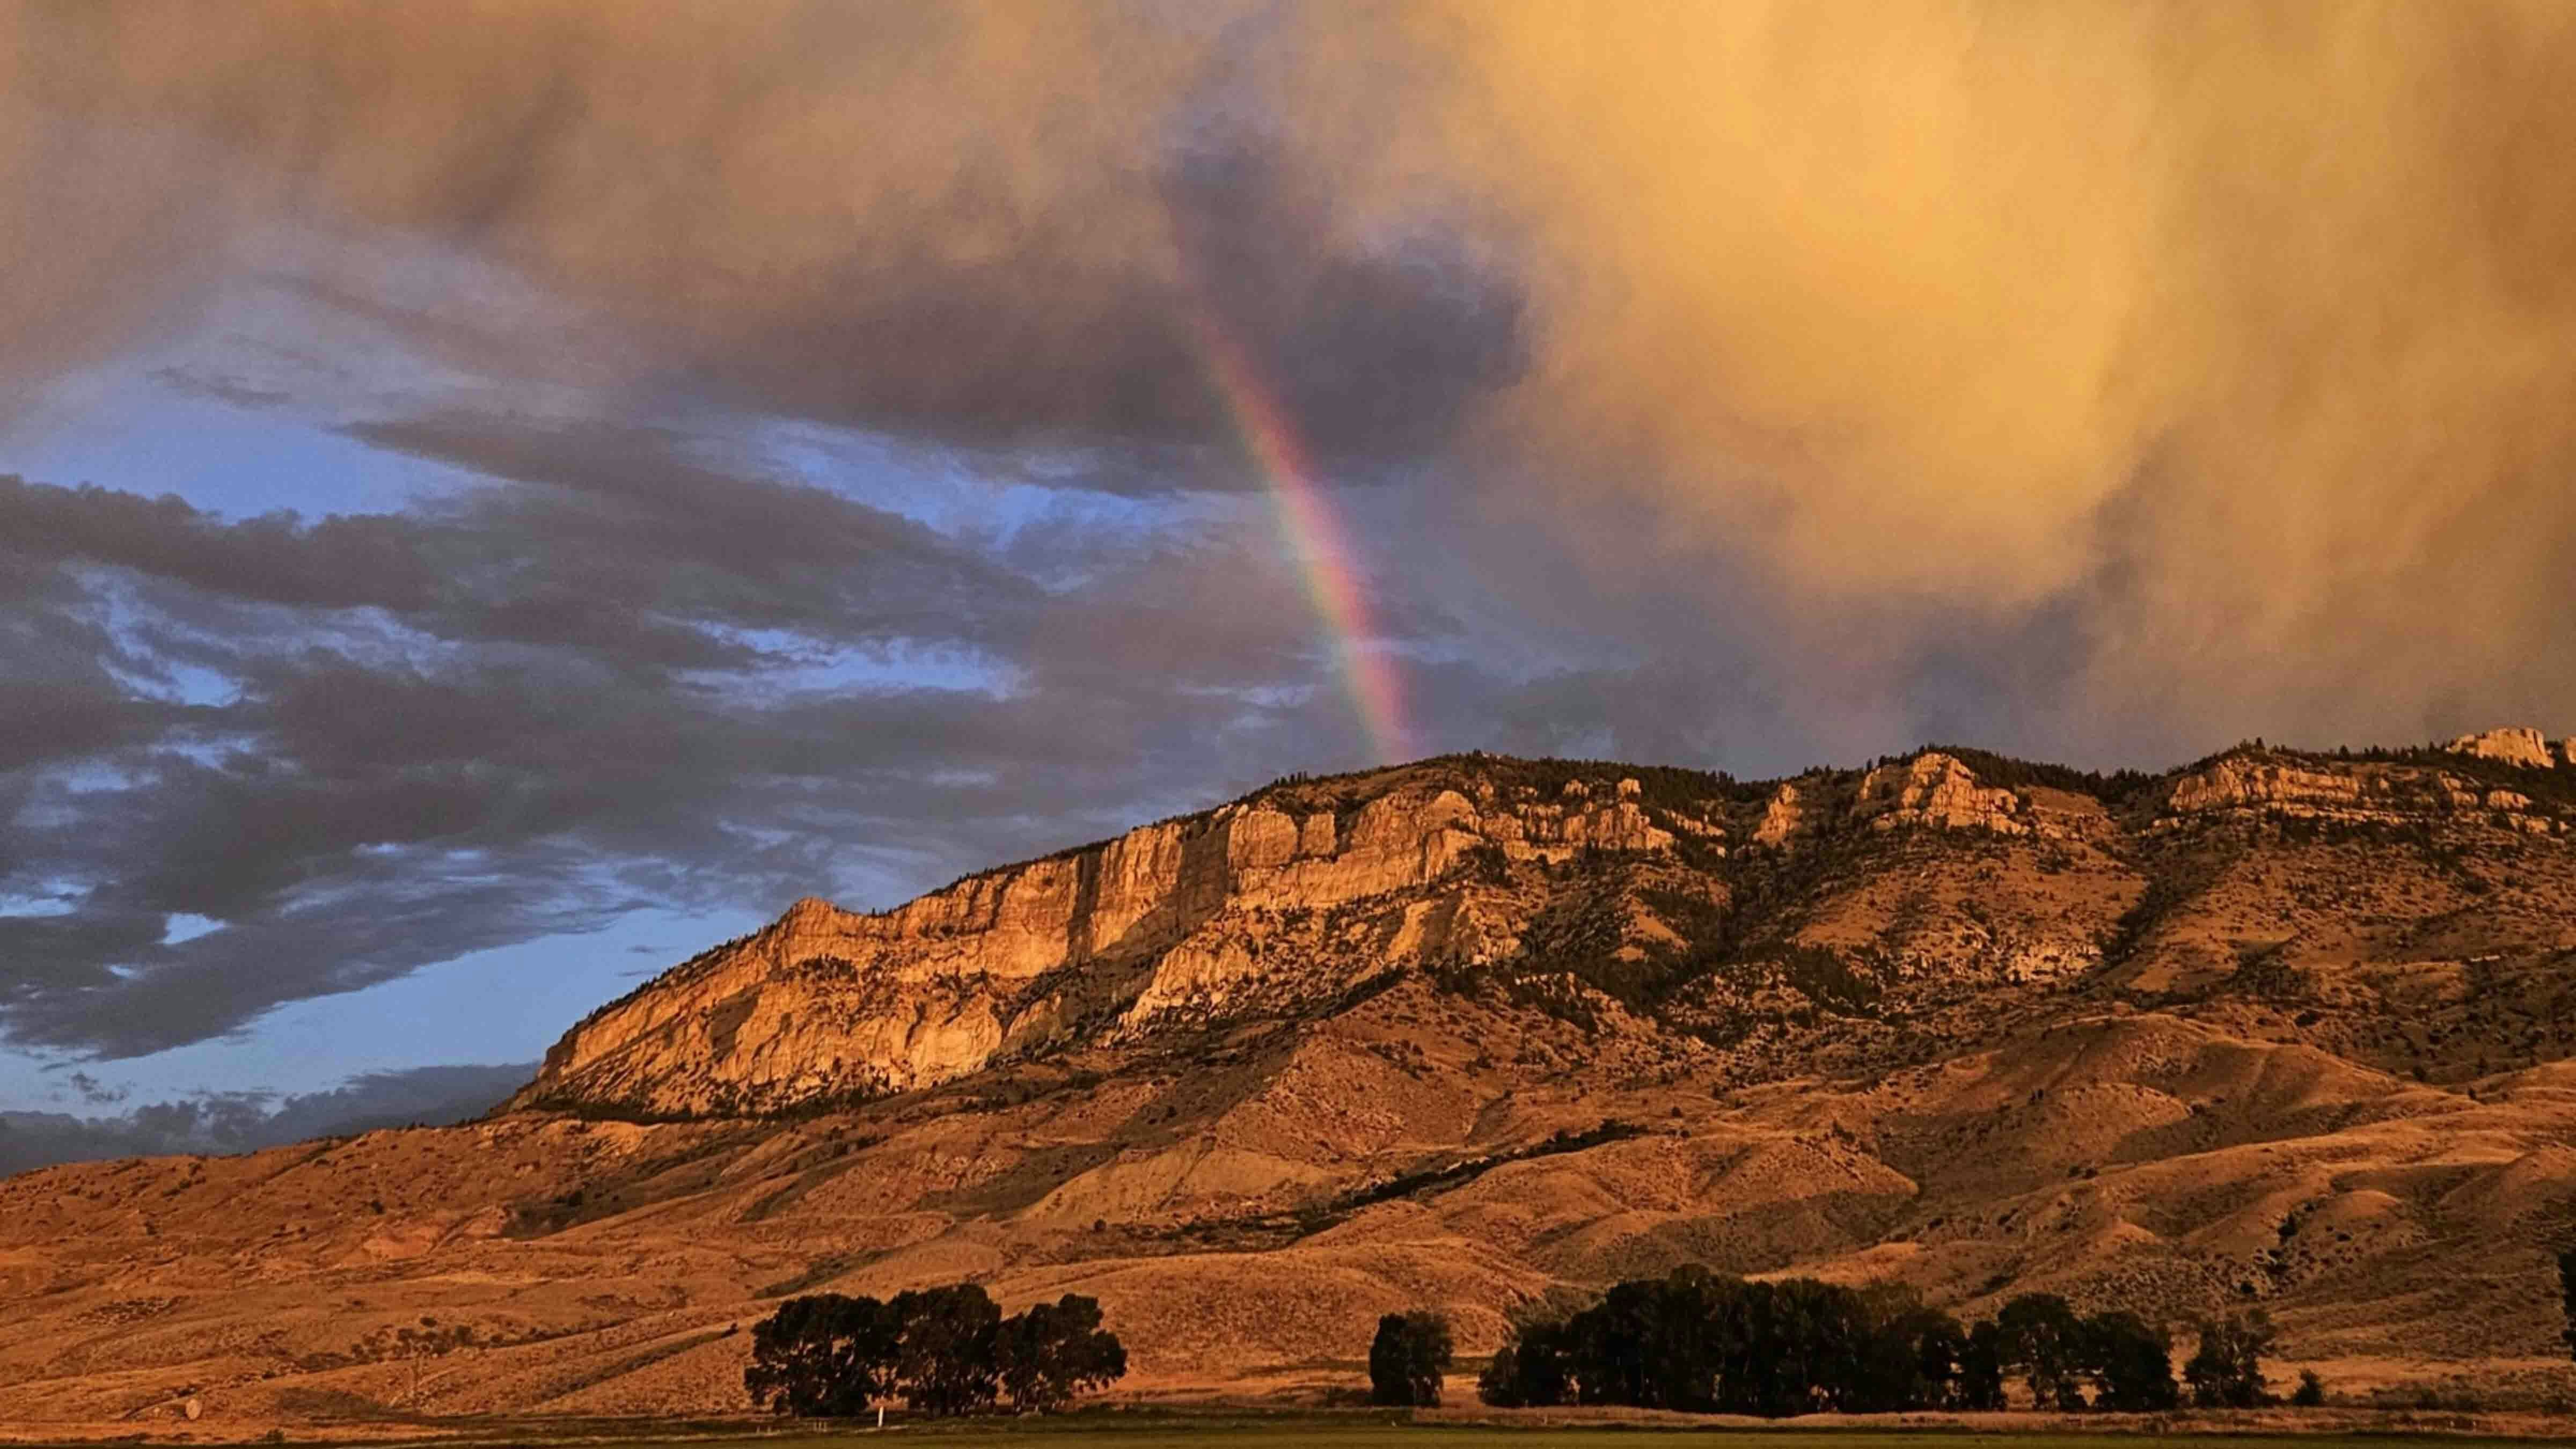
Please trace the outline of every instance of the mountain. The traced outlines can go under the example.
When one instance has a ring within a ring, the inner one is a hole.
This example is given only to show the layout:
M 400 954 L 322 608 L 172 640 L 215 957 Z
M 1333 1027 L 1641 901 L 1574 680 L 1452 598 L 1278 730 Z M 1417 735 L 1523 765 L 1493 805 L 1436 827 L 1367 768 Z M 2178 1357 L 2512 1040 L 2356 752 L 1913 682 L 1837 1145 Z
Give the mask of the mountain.
M 230 1423 L 400 1412 L 713 1412 L 739 1408 L 746 1325 L 782 1294 L 984 1279 L 1007 1304 L 1070 1290 L 1098 1295 L 1135 1356 L 1134 1390 L 1277 1392 L 1351 1380 L 1377 1313 L 1431 1303 L 1453 1313 L 1464 1353 L 1489 1351 L 1515 1306 L 1683 1263 L 1903 1283 L 1971 1318 L 2031 1288 L 2166 1319 L 2260 1303 L 2285 1325 L 2285 1350 L 2345 1390 L 2466 1373 L 2495 1395 L 2568 1395 L 2550 1255 L 2576 1228 L 2576 743 L 2517 729 L 2412 750 L 2309 753 L 2250 744 L 2162 775 L 2097 775 L 1954 747 L 1757 785 L 1692 770 L 1474 755 L 1270 786 L 1220 808 L 963 880 L 884 914 L 801 900 L 770 927 L 687 960 L 572 1028 L 501 1111 L 465 1127 L 374 1132 L 267 1152 L 56 1168 L 0 1181 L 0 1419 L 106 1420 L 195 1397 Z

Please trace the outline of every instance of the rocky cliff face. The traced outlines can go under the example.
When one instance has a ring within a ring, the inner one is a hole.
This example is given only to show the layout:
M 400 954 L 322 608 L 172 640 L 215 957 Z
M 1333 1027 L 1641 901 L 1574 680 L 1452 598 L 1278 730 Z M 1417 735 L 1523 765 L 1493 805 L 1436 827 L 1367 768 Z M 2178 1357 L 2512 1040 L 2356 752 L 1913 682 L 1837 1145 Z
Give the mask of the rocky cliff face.
M 556 1045 L 518 1104 L 612 1105 L 661 1114 L 772 1110 L 824 1098 L 911 1089 L 973 1073 L 998 1057 L 1147 1035 L 1172 1021 L 1199 1023 L 1257 1009 L 1290 1012 L 1317 1008 L 1376 974 L 1419 962 L 1478 963 L 1497 947 L 1458 881 L 1470 859 L 1547 868 L 1587 851 L 1640 856 L 1669 852 L 1675 838 L 1638 804 L 1636 780 L 1568 781 L 1551 796 L 1469 769 L 1390 773 L 1352 799 L 1284 789 L 1031 863 L 981 874 L 882 914 L 860 914 L 807 898 L 762 932 L 695 959 L 579 1025 Z M 1686 814 L 1674 820 L 1709 840 L 1724 828 Z
M 2576 739 L 2564 739 L 2551 743 L 2540 730 L 2527 727 L 2509 727 L 2458 737 L 2445 748 L 2452 752 L 2534 769 L 2547 769 L 2563 766 L 2576 766 Z
M 2246 748 L 2159 780 L 2102 780 L 1985 758 L 1989 780 L 1960 752 L 1927 751 L 1863 771 L 1818 772 L 1767 788 L 1689 772 L 1595 767 L 1472 756 L 1332 780 L 1287 782 L 1211 811 L 965 880 L 884 913 L 857 913 L 809 898 L 762 931 L 689 961 L 568 1032 L 513 1105 L 670 1116 L 765 1112 L 919 1089 L 1011 1061 L 1154 1040 L 1241 1019 L 1296 1019 L 1403 971 L 1670 1021 L 1701 1043 L 1760 1036 L 1769 1018 L 1837 989 L 1856 1000 L 1906 986 L 2049 980 L 2102 965 L 2107 949 L 2138 946 L 2137 911 L 2163 876 L 2190 874 L 2190 841 L 2272 825 L 2423 829 L 2563 842 L 2572 811 L 2473 772 L 2536 770 L 2518 731 L 2492 747 L 2350 759 Z

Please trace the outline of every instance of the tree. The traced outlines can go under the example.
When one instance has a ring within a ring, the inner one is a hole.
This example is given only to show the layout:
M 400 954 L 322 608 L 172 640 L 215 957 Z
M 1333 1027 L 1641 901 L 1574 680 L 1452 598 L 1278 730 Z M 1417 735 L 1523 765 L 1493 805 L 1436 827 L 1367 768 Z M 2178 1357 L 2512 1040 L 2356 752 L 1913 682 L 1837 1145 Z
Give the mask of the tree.
M 1773 1355 L 1776 1377 L 1763 1397 L 1765 1413 L 1786 1416 L 1842 1407 L 1854 1399 L 1870 1325 L 1859 1294 L 1850 1289 L 1808 1277 L 1771 1283 L 1777 1324 Z
M 1096 1299 L 1068 1293 L 1054 1304 L 1039 1302 L 1000 1323 L 995 1340 L 997 1374 L 1001 1390 L 1018 1410 L 1053 1410 L 1079 1393 L 1114 1381 L 1126 1374 L 1126 1354 L 1116 1335 L 1101 1330 L 1102 1314 Z
M 2169 1337 L 2129 1311 L 2111 1311 L 2085 1319 L 2085 1358 L 2095 1386 L 2094 1407 L 2122 1412 L 2163 1412 L 2177 1407 L 2181 1395 L 2172 1372 Z
M 2036 1409 L 2079 1410 L 2086 1407 L 2079 1388 L 2084 1355 L 2082 1322 L 2064 1299 L 2056 1295 L 2027 1294 L 2008 1302 L 1997 1318 L 2005 1363 L 2020 1367 L 2029 1382 Z
M 1848 1412 L 1893 1412 L 1910 1408 L 1947 1406 L 1951 1402 L 1966 1334 L 1952 1316 L 1923 1306 L 1913 1291 L 1872 1288 L 1859 1295 L 1867 1320 L 1852 1354 L 1846 1378 L 1833 1395 L 1835 1407 Z
M 981 1284 L 963 1283 L 897 1295 L 891 1306 L 901 1328 L 897 1357 L 898 1390 L 914 1411 L 932 1415 L 962 1414 L 991 1406 L 998 1392 L 997 1347 L 1000 1313 Z
M 1754 1283 L 1687 1265 L 1664 1278 L 1623 1281 L 1590 1306 L 1563 1318 L 1532 1317 L 1521 1320 L 1480 1379 L 1480 1395 L 1495 1406 L 1579 1403 L 1780 1416 L 1830 1409 L 1852 1412 L 2001 1405 L 2001 1335 L 1992 1323 L 1968 1333 L 1950 1315 L 1926 1307 L 1909 1291 L 1883 1286 L 1860 1290 L 1810 1279 Z M 1381 1344 L 1392 1344 L 1391 1329 L 1381 1326 Z
M 2200 1344 L 2183 1373 L 2192 1390 L 2195 1403 L 2201 1407 L 2251 1408 L 2267 1402 L 2266 1385 L 2259 1359 L 2271 1349 L 2277 1334 L 2266 1312 L 2258 1309 L 2230 1319 L 2204 1321 L 2199 1324 Z
M 791 1299 L 755 1327 L 753 1361 L 745 1370 L 745 1386 L 755 1402 L 784 1415 L 854 1417 L 893 1392 L 900 1326 L 893 1307 L 873 1298 L 823 1294 Z
M 1041 1302 L 1005 1321 L 982 1286 L 961 1284 L 901 1294 L 890 1302 L 828 1294 L 791 1299 L 755 1327 L 753 1363 L 745 1371 L 745 1385 L 755 1401 L 780 1412 L 811 1416 L 851 1417 L 890 1397 L 901 1397 L 914 1411 L 934 1416 L 988 1409 L 1003 1390 L 1020 1410 L 1056 1408 L 1081 1391 L 1117 1380 L 1126 1372 L 1126 1356 L 1117 1336 L 1104 1330 L 1097 1300 L 1069 1293 L 1053 1304 Z
M 1447 1317 L 1429 1309 L 1382 1316 L 1369 1356 L 1373 1403 L 1395 1405 L 1438 1406 L 1444 1379 L 1453 1357 L 1453 1339 Z
M 2576 1247 L 2559 1252 L 2557 1256 L 2558 1273 L 2562 1292 L 2562 1307 L 2564 1322 L 2560 1336 L 2570 1350 L 2572 1356 L 2576 1356 Z
M 1977 1323 L 1967 1335 L 1959 1359 L 1959 1370 L 1953 1401 L 1955 1408 L 1973 1411 L 1993 1411 L 2005 1408 L 2004 1371 L 2005 1358 L 2001 1330 L 1994 1321 Z
M 1572 1389 L 1566 1327 L 1560 1322 L 1539 1319 L 1515 1325 L 1479 1379 L 1479 1398 L 1494 1407 L 1546 1407 L 1565 1403 Z
M 1656 1280 L 1630 1280 L 1614 1285 L 1599 1302 L 1575 1315 L 1567 1325 L 1578 1403 L 1664 1407 L 1658 1388 L 1661 1379 L 1650 1360 L 1664 1356 L 1656 1352 L 1664 1284 Z
M 2316 1407 L 2325 1404 L 2325 1392 L 2321 1377 L 2313 1370 L 2305 1370 L 2301 1372 L 2299 1384 L 2291 1397 L 2291 1404 L 2302 1407 Z

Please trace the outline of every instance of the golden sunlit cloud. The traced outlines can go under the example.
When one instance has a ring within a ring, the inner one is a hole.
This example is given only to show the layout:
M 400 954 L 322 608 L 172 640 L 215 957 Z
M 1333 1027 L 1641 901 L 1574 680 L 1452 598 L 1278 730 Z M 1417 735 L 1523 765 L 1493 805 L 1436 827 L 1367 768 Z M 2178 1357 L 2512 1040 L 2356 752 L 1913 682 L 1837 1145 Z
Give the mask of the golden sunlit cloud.
M 1387 247 L 1434 214 L 1526 294 L 1525 367 L 1470 366 L 1430 403 L 1460 425 L 1426 435 L 1500 499 L 1522 478 L 1555 540 L 1609 581 L 1649 551 L 1675 571 L 1758 572 L 1818 669 L 1865 668 L 1956 626 L 2049 628 L 2062 709 L 2077 718 L 2411 737 L 2461 709 L 2543 715 L 2575 706 L 2576 196 L 2576 10 L 2561 4 L 1749 3 L 1695 5 L 1121 6 L 695 5 L 24 6 L 0 27 L 1 322 L 17 340 L 7 380 L 28 388 L 154 327 L 212 269 L 253 265 L 262 225 L 391 228 L 498 259 L 631 336 L 638 376 L 677 366 L 789 411 L 839 408 L 875 425 L 992 440 L 1206 431 L 1217 409 L 1194 348 L 1166 210 L 1175 160 L 1209 134 L 1257 141 L 1280 174 L 1322 179 L 1313 247 Z
M 2105 711 L 2188 708 L 2339 737 L 2360 717 L 2401 732 L 2461 693 L 2535 711 L 2568 707 L 2570 516 L 2576 516 L 2576 195 L 2562 175 L 2576 144 L 2576 11 L 2557 5 L 1794 5 L 1467 7 L 1451 17 L 1480 84 L 1451 98 L 1459 153 L 1516 195 L 1552 245 L 1542 370 L 1512 416 L 1561 462 L 1593 459 L 1586 486 L 1644 492 L 1672 532 L 1769 568 L 1796 606 L 1831 625 L 1922 611 L 2005 615 L 2071 603 L 2082 614 L 2091 695 Z

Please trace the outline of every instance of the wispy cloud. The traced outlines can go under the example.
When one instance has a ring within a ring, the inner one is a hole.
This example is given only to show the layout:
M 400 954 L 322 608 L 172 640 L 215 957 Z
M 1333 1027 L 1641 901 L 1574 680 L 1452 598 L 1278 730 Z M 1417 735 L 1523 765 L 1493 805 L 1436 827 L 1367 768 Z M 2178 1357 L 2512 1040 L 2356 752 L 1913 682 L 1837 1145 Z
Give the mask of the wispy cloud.
M 107 1116 L 21 1111 L 0 1112 L 0 1175 L 52 1164 L 139 1155 L 242 1152 L 324 1136 L 419 1124 L 442 1125 L 480 1115 L 529 1079 L 536 1067 L 530 1065 L 443 1065 L 366 1074 L 333 1090 L 278 1098 L 258 1091 L 210 1092 L 137 1106 Z M 125 1100 L 127 1092 L 101 1089 L 95 1080 L 76 1072 L 69 1077 L 88 1106 L 113 1106 Z

